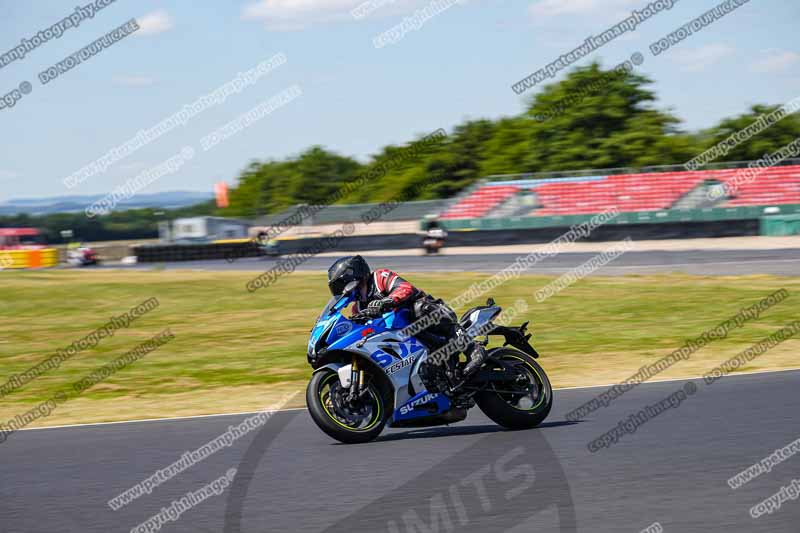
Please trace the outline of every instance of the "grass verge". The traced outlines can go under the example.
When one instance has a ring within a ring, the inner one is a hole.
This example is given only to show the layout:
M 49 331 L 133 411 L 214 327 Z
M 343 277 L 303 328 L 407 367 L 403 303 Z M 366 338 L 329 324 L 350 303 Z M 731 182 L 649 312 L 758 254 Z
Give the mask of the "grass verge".
M 156 296 L 161 305 L 125 328 L 0 399 L 0 424 L 28 410 L 166 328 L 173 332 L 175 339 L 65 403 L 29 427 L 85 422 L 112 421 L 257 410 L 273 404 L 292 390 L 303 390 L 310 373 L 305 357 L 308 332 L 328 296 L 324 274 L 298 272 L 280 279 L 271 287 L 249 294 L 244 286 L 254 273 L 177 271 L 102 271 L 37 271 L 0 273 L 0 386 L 12 375 L 26 370 L 144 300 Z M 620 381 L 635 373 L 643 364 L 651 363 L 779 288 L 790 291 L 790 297 L 723 339 L 717 340 L 659 375 L 657 379 L 699 375 L 797 318 L 800 307 L 800 279 L 765 276 L 703 277 L 680 275 L 652 275 L 617 277 L 589 277 L 537 305 L 532 294 L 555 278 L 551 276 L 524 276 L 491 292 L 498 304 L 509 306 L 522 297 L 531 305 L 523 318 L 531 321 L 532 340 L 555 387 L 594 385 Z M 488 275 L 473 273 L 419 274 L 403 273 L 411 282 L 448 301 Z M 764 354 L 739 371 L 793 368 L 799 366 L 800 340 L 792 339 Z M 287 407 L 302 405 L 303 395 L 298 393 Z

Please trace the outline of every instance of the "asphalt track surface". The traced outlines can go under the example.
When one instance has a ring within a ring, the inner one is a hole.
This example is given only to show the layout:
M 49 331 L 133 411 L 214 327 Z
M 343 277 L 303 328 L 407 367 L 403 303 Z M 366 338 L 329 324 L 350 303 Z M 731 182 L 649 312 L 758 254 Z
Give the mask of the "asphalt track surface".
M 791 458 L 734 491 L 726 480 L 800 436 L 800 371 L 726 377 L 710 386 L 696 378 L 697 392 L 608 448 L 592 454 L 586 445 L 636 411 L 687 387 L 688 380 L 644 384 L 577 422 L 568 422 L 564 414 L 605 389 L 556 390 L 553 412 L 539 429 L 512 432 L 499 429 L 475 408 L 464 422 L 441 428 L 385 431 L 379 440 L 363 445 L 339 445 L 318 430 L 305 410 L 278 412 L 263 426 L 115 512 L 106 501 L 242 421 L 248 415 L 240 415 L 21 431 L 0 446 L 0 532 L 127 532 L 185 494 L 220 477 L 229 467 L 239 469 L 231 487 L 203 502 L 160 530 L 168 532 L 474 531 L 479 532 L 638 532 L 658 521 L 666 532 L 798 532 L 800 521 L 800 500 L 787 501 L 776 511 L 753 520 L 748 510 L 800 476 L 800 456 Z
M 597 275 L 619 275 L 665 273 L 675 272 L 699 275 L 734 275 L 767 274 L 786 276 L 800 276 L 800 249 L 777 249 L 773 250 L 720 250 L 627 252 L 592 274 Z M 372 256 L 367 259 L 372 264 L 402 272 L 496 272 L 513 263 L 519 254 L 477 254 L 472 255 L 416 256 Z M 102 268 L 119 268 L 142 269 L 164 268 L 169 269 L 266 271 L 277 265 L 279 258 L 244 258 L 231 262 L 219 260 L 112 266 Z M 529 269 L 528 274 L 546 274 L 559 275 L 581 265 L 597 255 L 593 253 L 562 253 L 543 260 Z M 311 257 L 295 268 L 301 271 L 325 271 L 335 259 L 328 257 Z

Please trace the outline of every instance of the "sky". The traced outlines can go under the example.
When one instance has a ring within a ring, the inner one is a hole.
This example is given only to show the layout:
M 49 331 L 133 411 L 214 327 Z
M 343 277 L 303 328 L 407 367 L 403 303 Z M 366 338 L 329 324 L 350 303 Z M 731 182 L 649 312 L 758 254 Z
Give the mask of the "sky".
M 350 12 L 364 0 L 229 0 L 225 2 L 118 0 L 0 69 L 0 98 L 9 93 L 20 97 L 13 106 L 0 109 L 0 200 L 107 193 L 140 173 L 162 164 L 189 146 L 195 152 L 178 169 L 151 182 L 143 192 L 184 190 L 211 191 L 215 182 L 235 183 L 237 175 L 253 160 L 283 159 L 316 145 L 366 161 L 386 144 L 401 144 L 442 127 L 448 131 L 465 120 L 519 115 L 538 86 L 518 96 L 511 85 L 630 15 L 632 9 L 644 9 L 649 0 L 372 0 L 367 15 L 358 19 Z M 800 95 L 800 3 L 796 0 L 752 0 L 657 57 L 647 47 L 718 4 L 719 0 L 682 0 L 575 63 L 577 67 L 595 60 L 612 67 L 639 51 L 645 59 L 637 70 L 652 79 L 658 107 L 675 113 L 688 131 L 706 128 L 757 103 L 782 104 Z M 126 141 L 276 54 L 283 54 L 287 61 L 260 79 L 71 188 L 63 180 Z M 0 1 L 0 55 L 63 19 L 91 0 Z M 206 151 L 199 140 L 252 108 L 293 86 L 300 94 Z M 38 75 L 134 17 L 140 29 L 44 84 Z M 434 3 L 441 9 L 395 42 L 376 48 L 374 38 Z M 11 92 L 29 82 L 30 94 Z

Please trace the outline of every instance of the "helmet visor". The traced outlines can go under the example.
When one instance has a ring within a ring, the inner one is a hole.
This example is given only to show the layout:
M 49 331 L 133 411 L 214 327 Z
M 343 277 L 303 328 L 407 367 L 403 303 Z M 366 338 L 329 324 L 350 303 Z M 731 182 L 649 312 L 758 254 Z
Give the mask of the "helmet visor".
M 344 291 L 347 281 L 341 278 L 337 278 L 329 282 L 329 288 L 333 296 L 340 296 Z
M 343 294 L 348 294 L 357 288 L 360 282 L 356 280 L 348 282 L 340 278 L 336 280 L 329 282 L 329 287 L 333 296 L 339 296 Z

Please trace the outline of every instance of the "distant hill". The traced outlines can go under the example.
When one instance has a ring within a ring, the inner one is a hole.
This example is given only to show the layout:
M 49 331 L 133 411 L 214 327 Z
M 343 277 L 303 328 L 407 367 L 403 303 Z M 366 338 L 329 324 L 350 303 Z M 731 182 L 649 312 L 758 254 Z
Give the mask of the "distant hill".
M 31 215 L 44 215 L 58 213 L 80 212 L 94 202 L 104 197 L 104 194 L 92 195 L 61 196 L 45 198 L 25 198 L 13 199 L 0 203 L 0 216 L 9 216 L 23 213 Z M 129 199 L 119 202 L 115 211 L 140 208 L 156 208 L 169 209 L 186 207 L 213 199 L 213 194 L 209 192 L 179 191 L 169 191 L 169 192 L 146 194 L 138 194 Z

